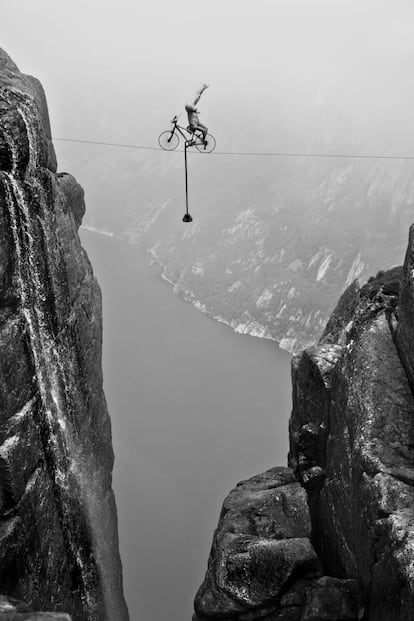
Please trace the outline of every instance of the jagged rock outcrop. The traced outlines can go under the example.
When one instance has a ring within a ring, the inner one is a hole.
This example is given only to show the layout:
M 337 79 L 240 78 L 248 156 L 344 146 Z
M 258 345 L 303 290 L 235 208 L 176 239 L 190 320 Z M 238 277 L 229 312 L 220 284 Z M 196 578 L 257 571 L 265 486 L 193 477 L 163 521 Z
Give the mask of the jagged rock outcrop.
M 409 266 L 413 258 L 412 251 L 407 254 L 404 270 L 397 268 L 379 275 L 359 290 L 354 286 L 346 291 L 318 346 L 309 349 L 295 359 L 293 365 L 293 411 L 290 423 L 290 464 L 308 491 L 313 530 L 313 542 L 329 573 L 336 576 L 356 578 L 362 588 L 366 609 L 366 618 L 370 621 L 398 621 L 414 619 L 414 402 L 406 372 L 392 334 L 406 334 L 406 346 L 413 337 L 414 324 L 408 325 L 404 319 L 412 313 L 406 288 L 412 274 Z M 401 317 L 401 324 L 395 327 L 396 317 Z
M 0 470 L 0 593 L 25 601 L 34 610 L 60 611 L 71 615 L 74 621 L 123 621 L 129 618 L 122 591 L 122 575 L 118 547 L 116 508 L 111 485 L 113 458 L 110 423 L 102 387 L 101 348 L 102 335 L 100 291 L 77 233 L 84 209 L 83 191 L 72 176 L 57 174 L 45 97 L 40 83 L 32 77 L 21 74 L 8 56 L 0 50 Z
M 319 343 L 294 357 L 292 364 L 293 408 L 290 423 L 289 474 L 307 497 L 300 509 L 303 517 L 308 509 L 311 528 L 301 534 L 308 539 L 319 565 L 320 576 L 296 575 L 297 580 L 287 581 L 279 591 L 278 564 L 286 561 L 275 553 L 271 563 L 258 565 L 246 549 L 241 550 L 241 560 L 233 561 L 234 519 L 229 521 L 228 514 L 240 512 L 235 489 L 225 502 L 213 544 L 206 578 L 195 599 L 196 619 L 212 618 L 237 620 L 263 618 L 269 621 L 338 621 L 363 619 L 367 621 L 414 621 L 414 269 L 414 230 L 412 226 L 404 266 L 381 272 L 360 289 L 357 281 L 351 284 L 341 298 L 327 325 Z M 250 484 L 243 504 L 249 507 L 249 513 L 260 517 L 262 501 Z M 247 597 L 264 567 L 266 575 L 261 601 Z M 266 512 L 266 521 L 271 522 L 274 538 L 282 515 L 272 505 Z M 257 549 L 267 538 L 247 520 L 248 537 L 254 536 Z M 302 596 L 288 609 L 283 604 L 290 588 L 299 589 Z M 232 597 L 232 607 L 227 604 L 224 595 Z M 280 494 L 282 489 L 275 485 L 274 493 Z
M 401 286 L 401 292 L 398 307 L 390 317 L 390 326 L 394 337 L 394 341 L 402 364 L 405 370 L 410 385 L 411 391 L 414 393 L 414 297 L 414 225 L 411 225 L 409 235 L 409 241 L 404 264 Z
M 230 619 L 234 621 L 249 621 L 260 618 L 269 621 L 314 621 L 318 618 L 333 621 L 355 621 L 361 609 L 358 586 L 355 581 L 330 578 L 322 575 L 322 566 L 311 542 L 311 524 L 305 489 L 295 480 L 292 470 L 288 468 L 276 467 L 249 480 L 240 482 L 224 501 L 218 527 L 214 535 L 206 577 L 196 596 L 194 621 L 202 621 L 206 619 Z

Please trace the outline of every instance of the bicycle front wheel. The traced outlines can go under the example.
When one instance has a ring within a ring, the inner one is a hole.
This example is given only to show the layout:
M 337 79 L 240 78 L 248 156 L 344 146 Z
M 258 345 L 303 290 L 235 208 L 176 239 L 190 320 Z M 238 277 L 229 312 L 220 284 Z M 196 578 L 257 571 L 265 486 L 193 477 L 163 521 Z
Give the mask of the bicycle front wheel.
M 179 143 L 179 138 L 175 132 L 167 130 L 161 133 L 158 139 L 158 142 L 161 148 L 168 151 L 176 149 Z
M 195 145 L 198 151 L 202 153 L 208 153 L 212 152 L 215 148 L 216 146 L 216 142 L 215 138 L 211 134 L 207 134 L 206 138 L 206 142 L 204 145 L 201 141 L 197 141 Z

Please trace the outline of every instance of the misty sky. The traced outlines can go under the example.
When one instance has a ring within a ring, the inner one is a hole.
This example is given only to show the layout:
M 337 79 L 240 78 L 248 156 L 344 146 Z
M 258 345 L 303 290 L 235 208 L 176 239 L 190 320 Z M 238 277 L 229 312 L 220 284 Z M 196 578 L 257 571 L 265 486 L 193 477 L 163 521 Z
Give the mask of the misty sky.
M 375 149 L 385 151 L 394 146 L 390 137 L 398 131 L 400 136 L 411 117 L 413 99 L 414 23 L 414 4 L 408 0 L 213 0 L 206 1 L 172 0 L 73 0 L 70 4 L 57 0 L 1 0 L 1 44 L 23 71 L 40 77 L 47 93 L 54 136 L 130 142 L 134 144 L 154 144 L 159 131 L 167 127 L 173 114 L 182 111 L 185 102 L 204 81 L 212 85 L 200 101 L 201 117 L 224 148 L 245 131 L 249 137 L 257 120 L 272 127 L 274 117 L 291 110 L 290 123 L 301 122 L 312 124 L 318 107 L 328 106 L 340 115 L 345 114 L 366 127 L 367 139 L 378 134 Z M 414 152 L 414 142 L 407 137 L 401 149 Z M 285 147 L 274 136 L 275 146 Z M 226 122 L 230 117 L 234 123 L 227 128 Z M 362 134 L 361 145 L 368 146 Z M 307 145 L 295 144 L 297 150 Z

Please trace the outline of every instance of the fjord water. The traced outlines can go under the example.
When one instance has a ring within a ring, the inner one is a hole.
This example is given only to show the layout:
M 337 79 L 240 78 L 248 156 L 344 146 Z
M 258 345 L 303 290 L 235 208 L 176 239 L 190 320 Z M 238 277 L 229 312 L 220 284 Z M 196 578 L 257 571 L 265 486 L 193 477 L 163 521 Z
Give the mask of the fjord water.
M 120 544 L 124 576 L 124 588 L 132 621 L 191 621 L 193 597 L 204 576 L 212 537 L 223 498 L 237 482 L 277 465 L 285 465 L 288 446 L 288 419 L 291 405 L 290 356 L 273 342 L 236 334 L 229 327 L 211 320 L 173 293 L 173 289 L 161 279 L 159 266 L 150 265 L 150 256 L 142 247 L 83 229 L 80 234 L 103 292 L 103 353 L 104 387 L 111 419 L 115 458 L 114 483 L 118 512 Z

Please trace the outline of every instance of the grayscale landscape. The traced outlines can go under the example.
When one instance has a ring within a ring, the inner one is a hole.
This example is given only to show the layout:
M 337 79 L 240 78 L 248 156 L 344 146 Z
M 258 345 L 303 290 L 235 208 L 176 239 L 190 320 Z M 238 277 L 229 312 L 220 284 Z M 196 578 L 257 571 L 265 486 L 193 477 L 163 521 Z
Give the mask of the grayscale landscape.
M 74 1 L 65 7 L 54 0 L 14 0 L 1 7 L 1 45 L 24 73 L 39 77 L 46 92 L 59 172 L 71 172 L 84 189 L 86 208 L 79 234 L 103 295 L 103 384 L 111 420 L 115 456 L 114 483 L 125 596 L 132 621 L 190 621 L 195 591 L 202 582 L 223 498 L 236 483 L 276 465 L 286 465 L 289 448 L 288 422 L 292 407 L 291 356 L 318 341 L 342 293 L 356 280 L 363 284 L 379 272 L 403 264 L 414 205 L 414 135 L 412 129 L 414 102 L 414 7 L 406 0 L 255 0 L 211 0 L 195 4 L 189 0 Z M 181 125 L 187 125 L 184 105 L 204 82 L 210 85 L 199 102 L 200 116 L 218 143 L 213 154 L 188 151 L 190 224 L 182 221 L 185 210 L 183 143 L 172 153 L 159 149 L 158 137 L 177 113 Z

